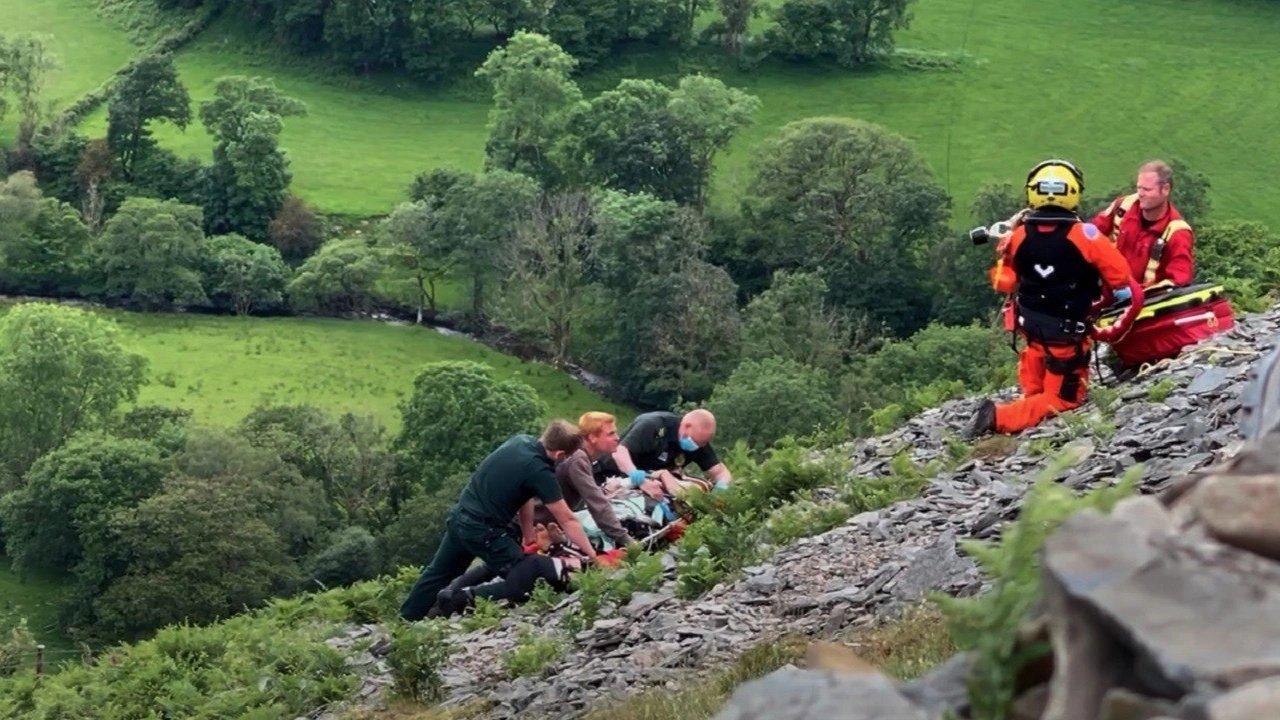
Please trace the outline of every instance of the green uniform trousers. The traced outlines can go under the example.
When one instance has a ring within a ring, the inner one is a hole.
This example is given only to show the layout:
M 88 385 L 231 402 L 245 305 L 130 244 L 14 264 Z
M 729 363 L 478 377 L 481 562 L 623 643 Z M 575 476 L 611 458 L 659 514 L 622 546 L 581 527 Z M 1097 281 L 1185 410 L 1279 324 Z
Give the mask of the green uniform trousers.
M 481 559 L 491 570 L 504 577 L 511 568 L 525 557 L 520 541 L 518 528 L 513 525 L 495 527 L 482 522 L 462 512 L 455 507 L 446 521 L 446 529 L 433 560 L 426 566 L 400 609 L 401 616 L 408 621 L 423 619 L 434 603 L 440 591 L 465 572 L 475 558 Z

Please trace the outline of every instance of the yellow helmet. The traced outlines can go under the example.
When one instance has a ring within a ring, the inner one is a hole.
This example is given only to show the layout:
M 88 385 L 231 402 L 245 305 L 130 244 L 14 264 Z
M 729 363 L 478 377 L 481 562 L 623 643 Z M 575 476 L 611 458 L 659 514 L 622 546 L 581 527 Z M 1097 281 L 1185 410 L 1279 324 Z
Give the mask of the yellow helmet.
M 1065 160 L 1051 159 L 1042 162 L 1033 167 L 1027 176 L 1026 189 L 1027 203 L 1033 209 L 1040 209 L 1046 207 L 1055 207 L 1074 212 L 1080 204 L 1080 196 L 1084 189 L 1083 174 L 1075 165 Z

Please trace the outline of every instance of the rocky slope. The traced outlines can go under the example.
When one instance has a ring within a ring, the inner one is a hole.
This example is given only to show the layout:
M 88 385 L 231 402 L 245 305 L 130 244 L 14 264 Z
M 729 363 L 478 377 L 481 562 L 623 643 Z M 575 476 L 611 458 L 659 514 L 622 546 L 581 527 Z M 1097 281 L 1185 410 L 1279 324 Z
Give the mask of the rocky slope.
M 975 593 L 984 582 L 971 561 L 956 550 L 959 539 L 992 537 L 1017 511 L 1024 492 L 1049 463 L 1048 445 L 1071 447 L 1079 461 L 1060 475 L 1060 481 L 1079 490 L 1112 481 L 1134 465 L 1143 464 L 1142 489 L 1147 494 L 1165 489 L 1174 480 L 1232 455 L 1240 446 L 1236 416 L 1249 367 L 1274 343 L 1280 323 L 1280 307 L 1242 320 L 1237 327 L 1161 368 L 1118 387 L 1121 400 L 1108 415 L 1091 405 L 1009 441 L 980 444 L 974 458 L 933 478 L 919 497 L 850 518 L 844 525 L 786 547 L 730 585 L 720 586 L 693 602 L 674 598 L 671 580 L 657 593 L 637 594 L 627 606 L 608 612 L 589 630 L 579 633 L 572 648 L 540 679 L 505 679 L 501 657 L 516 644 L 522 619 L 508 619 L 497 629 L 459 636 L 445 676 L 449 706 L 485 699 L 492 703 L 484 717 L 575 717 L 614 698 L 679 680 L 700 669 L 716 667 L 752 645 L 786 633 L 831 634 L 849 625 L 865 623 L 896 604 L 917 600 L 930 590 Z M 954 438 L 967 422 L 974 401 L 956 401 L 920 414 L 895 432 L 845 446 L 853 476 L 887 475 L 892 457 L 904 449 L 920 464 L 946 455 L 948 438 Z M 385 663 L 366 653 L 354 659 L 370 673 L 360 704 L 377 703 L 387 682 Z M 539 631 L 559 630 L 569 607 L 537 621 Z M 351 635 L 381 632 L 373 627 L 353 629 Z M 350 638 L 336 638 L 334 645 L 352 645 Z

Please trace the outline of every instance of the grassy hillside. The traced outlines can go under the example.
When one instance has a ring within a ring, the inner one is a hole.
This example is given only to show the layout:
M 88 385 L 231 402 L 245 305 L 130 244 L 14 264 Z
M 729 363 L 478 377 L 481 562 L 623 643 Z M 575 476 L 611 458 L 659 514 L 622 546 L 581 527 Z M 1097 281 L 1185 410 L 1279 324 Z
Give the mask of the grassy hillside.
M 123 329 L 127 346 L 149 358 L 150 379 L 139 401 L 191 408 L 199 421 L 223 424 L 235 423 L 260 402 L 309 403 L 337 412 L 348 411 L 375 416 L 393 430 L 399 426 L 398 401 L 411 389 L 414 376 L 428 361 L 471 360 L 491 365 L 498 376 L 515 378 L 531 385 L 548 405 L 553 416 L 575 418 L 587 409 L 605 409 L 629 418 L 634 411 L 599 398 L 569 376 L 545 364 L 525 362 L 461 337 L 449 337 L 427 328 L 374 322 L 311 318 L 247 318 L 119 312 L 107 312 Z
M 123 345 L 148 359 L 148 380 L 138 402 L 189 408 L 200 423 L 235 424 L 260 403 L 308 403 L 332 411 L 373 415 L 394 432 L 399 426 L 398 401 L 411 390 L 413 379 L 426 362 L 470 360 L 491 366 L 496 377 L 517 379 L 530 385 L 548 405 L 551 416 L 575 419 L 585 410 L 596 409 L 615 413 L 626 423 L 636 410 L 602 399 L 566 373 L 542 363 L 522 361 L 460 336 L 448 336 L 426 327 L 367 321 L 290 317 L 256 318 L 99 310 L 100 314 L 115 321 L 123 333 Z
M 47 98 L 59 107 L 96 87 L 137 52 L 138 48 L 132 44 L 126 32 L 104 21 L 96 12 L 97 0 L 0 0 L 0 34 L 34 33 L 47 39 L 53 52 L 59 57 L 60 66 L 51 75 Z M 11 107 L 0 126 L 0 137 L 11 138 L 17 126 L 16 108 Z
M 670 78 L 702 68 L 760 96 L 764 104 L 756 123 L 722 156 L 717 177 L 716 202 L 730 205 L 746 183 L 755 146 L 789 120 L 816 115 L 854 116 L 881 123 L 913 139 L 963 210 L 977 185 L 989 179 L 1018 178 L 1030 164 L 1048 154 L 1065 154 L 1082 164 L 1095 188 L 1128 182 L 1134 165 L 1151 155 L 1177 155 L 1210 175 L 1214 200 L 1222 216 L 1251 216 L 1280 226 L 1280 189 L 1255 182 L 1275 169 L 1268 153 L 1280 123 L 1270 110 L 1280 90 L 1260 80 L 1280 70 L 1280 8 L 1264 0 L 1169 0 L 1120 4 L 1086 0 L 1057 7 L 1052 13 L 1027 0 L 918 0 L 912 29 L 900 34 L 901 47 L 963 54 L 970 59 L 959 71 L 937 72 L 880 69 L 860 72 L 771 63 L 748 73 L 722 69 L 716 61 L 678 60 L 671 53 L 638 52 L 583 79 L 595 90 L 624 76 L 643 75 Z M 272 75 L 289 92 L 308 102 L 311 116 L 288 121 L 283 141 L 292 153 L 298 191 L 327 211 L 360 214 L 384 212 L 402 197 L 403 188 L 417 170 L 443 166 L 473 169 L 481 166 L 488 98 L 483 86 L 473 81 L 444 90 L 421 88 L 395 78 L 326 78 L 307 65 L 284 61 L 233 20 L 227 18 L 181 54 L 180 67 L 196 98 L 206 97 L 213 77 L 234 72 Z M 206 156 L 209 139 L 195 126 L 184 134 L 164 132 L 165 143 L 184 152 Z M 77 0 L 48 0 L 40 5 L 68 4 Z

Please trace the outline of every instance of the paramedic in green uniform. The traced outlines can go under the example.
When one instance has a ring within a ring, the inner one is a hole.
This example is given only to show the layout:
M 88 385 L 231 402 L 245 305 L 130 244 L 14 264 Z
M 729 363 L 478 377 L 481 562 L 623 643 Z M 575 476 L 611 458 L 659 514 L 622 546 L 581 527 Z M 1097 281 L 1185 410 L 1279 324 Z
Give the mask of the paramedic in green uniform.
M 730 470 L 719 459 L 711 445 L 716 431 L 716 420 L 712 413 L 704 409 L 695 409 L 682 416 L 663 411 L 645 413 L 637 416 L 625 432 L 618 448 L 612 456 L 614 471 L 618 474 L 629 477 L 636 486 L 641 485 L 649 473 L 662 482 L 669 492 L 674 492 L 675 479 L 670 471 L 682 471 L 685 465 L 692 463 L 698 465 L 717 489 L 725 489 L 732 481 Z
M 448 515 L 445 532 L 433 560 L 425 568 L 400 609 L 402 618 L 412 621 L 425 617 L 441 590 L 466 571 L 473 559 L 479 558 L 502 577 L 525 556 L 520 542 L 533 540 L 533 499 L 540 499 L 574 544 L 593 561 L 595 554 L 579 523 L 563 499 L 554 471 L 555 462 L 576 451 L 583 444 L 578 429 L 568 422 L 558 420 L 552 422 L 538 439 L 523 434 L 510 438 L 481 462 Z M 512 521 L 519 514 L 519 528 Z

